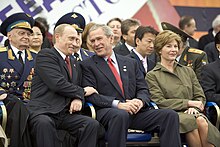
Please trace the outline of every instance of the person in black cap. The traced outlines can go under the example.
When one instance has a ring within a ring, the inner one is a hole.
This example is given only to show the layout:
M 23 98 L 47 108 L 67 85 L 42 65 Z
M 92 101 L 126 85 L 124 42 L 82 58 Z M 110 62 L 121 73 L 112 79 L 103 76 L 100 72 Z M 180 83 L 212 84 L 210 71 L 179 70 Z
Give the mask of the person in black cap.
M 187 45 L 188 38 L 192 38 L 192 37 L 178 28 L 166 22 L 162 22 L 161 25 L 164 31 L 165 30 L 170 30 L 174 32 L 180 36 L 182 40 L 183 43 L 181 47 L 180 46 L 179 54 L 176 60 L 181 64 L 192 68 L 196 74 L 197 77 L 200 82 L 201 82 L 201 73 L 202 67 L 208 63 L 208 61 L 207 56 L 205 52 L 198 49 L 192 48 L 191 48 L 188 46 Z
M 73 26 L 76 30 L 78 33 L 79 37 L 79 41 L 77 45 L 77 46 L 74 51 L 73 56 L 77 61 L 81 61 L 86 59 L 94 55 L 95 53 L 82 48 L 81 49 L 82 41 L 82 33 L 85 27 L 85 21 L 84 17 L 80 14 L 75 12 L 71 12 L 69 13 L 68 13 L 63 16 L 59 19 L 55 25 L 55 26 L 54 30 L 58 25 L 63 24 L 69 24 Z
M 26 131 L 26 123 L 28 115 L 29 115 L 23 103 L 27 101 L 30 97 L 31 80 L 34 73 L 34 61 L 36 54 L 32 52 L 28 49 L 29 47 L 29 37 L 33 31 L 32 32 L 32 27 L 34 23 L 34 19 L 30 15 L 23 13 L 15 13 L 4 20 L 0 27 L 0 31 L 3 35 L 8 37 L 9 42 L 8 46 L 0 49 L 0 77 L 1 75 L 0 84 L 1 84 L 0 91 L 0 99 L 5 103 L 7 110 L 8 116 L 8 120 L 6 131 L 7 135 L 11 138 L 10 145 L 17 145 L 22 147 L 31 146 L 27 142 L 23 142 L 23 131 Z

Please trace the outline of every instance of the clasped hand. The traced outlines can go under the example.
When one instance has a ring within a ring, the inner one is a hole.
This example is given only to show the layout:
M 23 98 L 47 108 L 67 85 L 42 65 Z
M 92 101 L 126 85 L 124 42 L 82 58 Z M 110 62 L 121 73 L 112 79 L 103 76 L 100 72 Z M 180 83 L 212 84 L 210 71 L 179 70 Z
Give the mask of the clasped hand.
M 123 103 L 119 102 L 118 107 L 120 109 L 126 110 L 126 111 L 132 115 L 138 113 L 136 112 L 140 112 L 139 111 L 143 106 L 143 102 L 139 99 L 135 98 L 131 100 L 125 100 L 127 101 Z
M 188 103 L 188 107 L 195 107 L 199 108 L 201 112 L 204 110 L 204 106 L 202 102 L 200 101 L 195 101 L 189 100 Z

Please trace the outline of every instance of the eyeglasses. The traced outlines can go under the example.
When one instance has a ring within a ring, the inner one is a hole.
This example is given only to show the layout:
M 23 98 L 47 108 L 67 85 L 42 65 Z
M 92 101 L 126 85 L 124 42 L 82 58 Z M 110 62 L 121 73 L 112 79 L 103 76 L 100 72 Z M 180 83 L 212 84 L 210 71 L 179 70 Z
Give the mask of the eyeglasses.
M 20 36 L 24 36 L 27 35 L 28 37 L 32 34 L 30 32 L 20 31 L 19 31 L 16 33 Z

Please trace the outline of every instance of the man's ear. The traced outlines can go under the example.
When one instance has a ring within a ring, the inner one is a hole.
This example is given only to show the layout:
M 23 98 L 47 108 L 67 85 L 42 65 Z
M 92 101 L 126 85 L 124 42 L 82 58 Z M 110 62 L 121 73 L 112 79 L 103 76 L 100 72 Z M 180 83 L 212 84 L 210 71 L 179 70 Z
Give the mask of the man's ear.
M 123 38 L 126 42 L 127 38 L 127 35 L 122 35 Z

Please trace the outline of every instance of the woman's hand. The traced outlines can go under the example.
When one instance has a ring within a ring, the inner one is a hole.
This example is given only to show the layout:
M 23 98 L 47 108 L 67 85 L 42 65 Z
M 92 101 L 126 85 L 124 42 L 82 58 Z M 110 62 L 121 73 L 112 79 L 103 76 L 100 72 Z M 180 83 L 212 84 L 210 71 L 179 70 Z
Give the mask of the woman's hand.
M 192 114 L 199 114 L 199 111 L 194 108 L 188 108 L 188 110 L 187 110 L 183 113 Z
M 200 101 L 195 101 L 189 100 L 188 103 L 188 107 L 196 107 L 200 109 L 202 112 L 204 110 L 204 106 L 202 102 Z
M 90 96 L 92 94 L 97 93 L 98 94 L 97 90 L 95 88 L 87 86 L 87 87 L 84 88 L 85 94 L 85 96 Z

